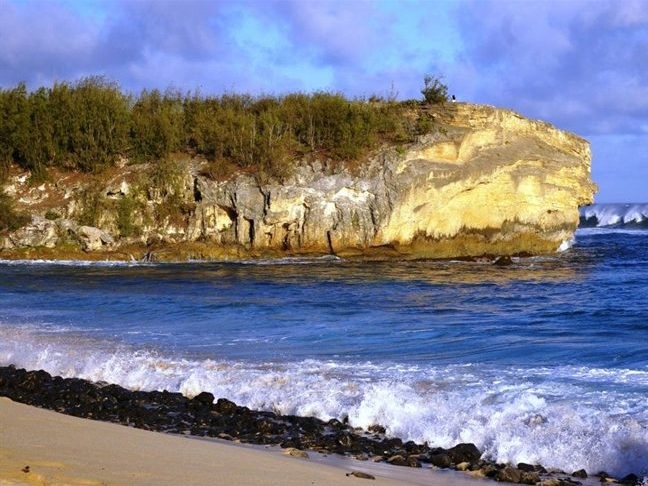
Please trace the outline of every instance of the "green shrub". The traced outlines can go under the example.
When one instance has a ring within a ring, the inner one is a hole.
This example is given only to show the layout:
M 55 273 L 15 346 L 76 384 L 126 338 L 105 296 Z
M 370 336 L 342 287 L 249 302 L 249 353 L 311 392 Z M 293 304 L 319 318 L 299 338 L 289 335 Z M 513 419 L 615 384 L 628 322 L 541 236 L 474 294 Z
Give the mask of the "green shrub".
M 448 101 L 448 86 L 441 82 L 441 77 L 435 77 L 427 74 L 424 78 L 424 86 L 420 93 L 423 94 L 425 102 L 429 104 L 436 104 L 446 102 Z
M 183 180 L 184 174 L 182 170 L 181 164 L 177 161 L 170 158 L 165 158 L 160 160 L 152 166 L 150 176 L 150 188 L 159 191 L 159 195 L 164 198 L 176 195 L 180 196 L 183 190 Z
M 168 157 L 172 152 L 184 149 L 183 138 L 184 120 L 182 95 L 169 91 L 163 95 L 158 90 L 148 91 L 144 90 L 133 106 L 131 114 L 131 154 L 136 158 L 144 160 L 153 160 Z
M 226 160 L 221 158 L 222 159 L 215 159 L 207 163 L 205 167 L 202 170 L 200 174 L 211 179 L 215 181 L 221 181 L 225 180 L 235 173 L 237 168 L 234 164 Z
M 125 153 L 128 143 L 130 114 L 128 98 L 120 92 L 117 85 L 100 77 L 88 77 L 71 86 L 64 84 L 55 85 L 52 91 L 52 112 L 57 120 L 55 132 L 64 163 L 82 171 L 92 172 L 114 163 L 120 154 Z
M 167 218 L 171 223 L 178 224 L 184 223 L 184 215 L 181 208 L 183 202 L 183 172 L 179 163 L 171 159 L 167 158 L 160 161 L 153 166 L 150 177 L 149 196 L 154 199 L 159 198 L 160 200 L 156 206 L 156 218 L 158 223 L 163 223 Z
M 0 185 L 4 184 L 7 181 L 9 173 L 10 165 L 10 161 L 6 159 L 0 159 Z
M 45 170 L 45 166 L 48 162 L 51 149 L 51 118 L 46 106 L 46 91 L 42 88 L 28 96 L 25 83 L 21 83 L 16 88 L 8 90 L 0 90 L 0 156 L 5 164 L 9 161 L 15 161 L 24 168 L 30 170 L 37 180 L 43 178 Z
M 5 160 L 9 159 L 32 172 L 32 179 L 43 179 L 46 173 L 46 167 L 53 165 L 86 171 L 93 171 L 111 164 L 127 149 L 130 112 L 128 98 L 120 92 L 116 85 L 100 77 L 88 77 L 75 84 L 57 83 L 51 88 L 44 88 L 28 93 L 23 82 L 13 89 L 0 90 L 0 159 Z
M 10 231 L 9 232 L 18 230 L 30 222 L 31 219 L 28 215 L 17 212 L 14 207 L 12 199 L 4 192 L 0 191 L 0 232 Z
M 106 204 L 100 181 L 94 181 L 86 186 L 83 190 L 78 199 L 79 204 L 81 204 L 80 212 L 78 217 L 78 221 L 81 225 L 92 226 L 98 226 Z
M 33 180 L 45 178 L 50 166 L 96 173 L 112 165 L 122 156 L 141 161 L 166 160 L 176 152 L 185 152 L 204 157 L 222 169 L 238 168 L 265 178 L 282 179 L 291 173 L 295 160 L 306 154 L 317 153 L 336 161 L 357 161 L 384 143 L 404 144 L 415 140 L 416 136 L 431 129 L 431 119 L 418 119 L 425 114 L 414 100 L 396 102 L 395 96 L 348 99 L 340 93 L 318 92 L 310 94 L 296 93 L 283 96 L 253 96 L 241 94 L 206 96 L 196 93 L 183 95 L 175 91 L 143 91 L 137 96 L 124 95 L 115 84 L 100 77 L 88 77 L 76 83 L 58 83 L 29 93 L 23 83 L 12 89 L 0 89 L 0 167 L 13 162 L 31 171 Z M 425 76 L 423 94 L 427 103 L 447 101 L 447 87 L 437 78 Z
M 60 215 L 56 212 L 52 210 L 48 210 L 45 214 L 44 217 L 48 220 L 52 221 L 56 220 L 60 218 Z
M 117 207 L 117 224 L 119 232 L 122 237 L 128 237 L 132 236 L 137 232 L 133 220 L 133 214 L 137 206 L 136 202 L 131 196 L 126 196 L 119 200 Z
M 433 118 L 427 113 L 421 113 L 419 117 L 417 118 L 415 126 L 415 130 L 418 135 L 422 135 L 431 132 L 435 126 Z

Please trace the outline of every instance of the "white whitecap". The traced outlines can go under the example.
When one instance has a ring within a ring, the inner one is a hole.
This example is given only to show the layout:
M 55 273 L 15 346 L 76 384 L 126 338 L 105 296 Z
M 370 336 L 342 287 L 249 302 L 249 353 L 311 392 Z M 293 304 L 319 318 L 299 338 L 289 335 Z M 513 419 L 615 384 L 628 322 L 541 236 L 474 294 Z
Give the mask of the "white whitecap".
M 564 252 L 568 250 L 572 247 L 574 243 L 574 239 L 573 238 L 571 239 L 567 239 L 563 241 L 560 245 L 557 250 L 557 252 Z
M 632 226 L 641 225 L 648 220 L 648 203 L 626 203 L 622 204 L 594 204 L 580 209 L 580 214 L 582 219 L 593 221 L 597 227 L 624 226 Z
M 424 441 L 445 447 L 461 442 L 474 442 L 491 458 L 501 462 L 528 462 L 568 470 L 584 468 L 589 471 L 605 470 L 616 475 L 641 472 L 648 464 L 648 407 L 643 390 L 648 386 L 648 369 L 603 369 L 567 366 L 535 368 L 498 367 L 475 364 L 434 366 L 391 363 L 355 363 L 311 360 L 277 363 L 258 363 L 174 356 L 150 349 L 137 349 L 66 330 L 42 332 L 39 328 L 3 324 L 0 328 L 0 366 L 11 363 L 30 369 L 44 369 L 54 374 L 115 383 L 133 389 L 179 391 L 191 397 L 204 390 L 252 408 L 270 410 L 286 414 L 311 415 L 324 419 L 348 417 L 352 425 L 363 427 L 378 423 L 386 426 L 388 433 L 406 440 Z

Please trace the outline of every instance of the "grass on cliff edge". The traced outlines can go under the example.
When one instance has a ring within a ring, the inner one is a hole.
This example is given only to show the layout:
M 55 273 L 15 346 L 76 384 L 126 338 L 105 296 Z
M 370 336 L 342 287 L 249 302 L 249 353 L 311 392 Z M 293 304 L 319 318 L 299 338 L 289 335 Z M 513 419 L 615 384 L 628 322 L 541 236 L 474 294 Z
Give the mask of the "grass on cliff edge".
M 113 165 L 124 158 L 134 162 L 157 162 L 179 152 L 203 157 L 211 162 L 209 172 L 217 176 L 240 169 L 279 180 L 287 176 L 296 162 L 305 155 L 314 153 L 335 161 L 358 161 L 384 143 L 405 144 L 434 128 L 430 116 L 421 106 L 447 101 L 447 87 L 436 78 L 426 76 L 422 90 L 423 100 L 399 101 L 377 97 L 348 99 L 342 94 L 329 92 L 297 93 L 280 96 L 233 94 L 206 96 L 193 92 L 146 90 L 137 95 L 125 94 L 116 84 L 100 77 L 89 77 L 75 83 L 64 82 L 28 91 L 24 82 L 12 89 L 0 89 L 0 167 L 15 164 L 31 172 L 33 181 L 46 179 L 48 167 L 95 173 Z

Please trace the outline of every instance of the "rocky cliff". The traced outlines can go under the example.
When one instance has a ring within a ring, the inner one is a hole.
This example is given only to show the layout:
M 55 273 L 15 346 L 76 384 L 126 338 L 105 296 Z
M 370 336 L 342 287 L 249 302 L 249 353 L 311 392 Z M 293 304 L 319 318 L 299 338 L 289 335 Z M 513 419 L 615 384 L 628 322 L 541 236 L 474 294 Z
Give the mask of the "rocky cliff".
M 13 174 L 4 190 L 16 199 L 19 209 L 33 215 L 31 224 L 0 237 L 1 256 L 11 257 L 48 255 L 44 248 L 64 248 L 72 256 L 77 248 L 91 256 L 120 258 L 130 254 L 136 259 L 153 251 L 158 258 L 238 258 L 302 254 L 330 254 L 376 258 L 442 258 L 488 255 L 539 254 L 557 251 L 562 243 L 571 239 L 579 221 L 579 206 L 590 204 L 596 189 L 590 178 L 590 149 L 587 141 L 542 122 L 527 119 L 511 111 L 480 105 L 460 103 L 429 109 L 434 128 L 412 145 L 384 147 L 354 169 L 332 169 L 323 156 L 300 161 L 293 174 L 281 183 L 259 182 L 257 177 L 239 172 L 219 181 L 204 174 L 204 163 L 187 157 L 155 182 L 148 166 L 123 164 L 99 182 L 77 174 L 62 174 L 53 181 L 35 187 L 27 184 L 27 174 Z M 90 205 L 93 218 L 87 218 Z

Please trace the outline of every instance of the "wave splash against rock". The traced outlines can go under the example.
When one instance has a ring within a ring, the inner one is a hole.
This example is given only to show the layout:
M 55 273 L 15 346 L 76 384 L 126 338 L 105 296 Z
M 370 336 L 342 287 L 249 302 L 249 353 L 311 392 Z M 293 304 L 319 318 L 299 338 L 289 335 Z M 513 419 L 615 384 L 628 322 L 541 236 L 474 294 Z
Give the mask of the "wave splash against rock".
M 54 410 L 76 416 L 114 422 L 149 430 L 218 438 L 258 444 L 278 444 L 289 450 L 311 449 L 318 452 L 350 455 L 363 460 L 383 461 L 396 466 L 420 467 L 424 464 L 470 472 L 475 476 L 488 477 L 500 482 L 549 486 L 567 486 L 581 483 L 572 478 L 588 478 L 585 470 L 574 471 L 570 477 L 563 471 L 547 471 L 543 466 L 520 463 L 516 465 L 499 464 L 482 459 L 482 452 L 472 443 L 463 443 L 447 449 L 386 437 L 384 427 L 376 424 L 364 431 L 334 419 L 327 422 L 314 418 L 254 411 L 223 398 L 216 400 L 212 393 L 202 392 L 191 399 L 180 394 L 163 391 L 129 391 L 117 385 L 90 382 L 82 379 L 54 377 L 44 371 L 28 371 L 10 366 L 0 368 L 0 394 L 20 402 Z M 601 483 L 610 481 L 630 485 L 639 485 L 642 479 L 631 473 L 618 481 L 601 471 Z

